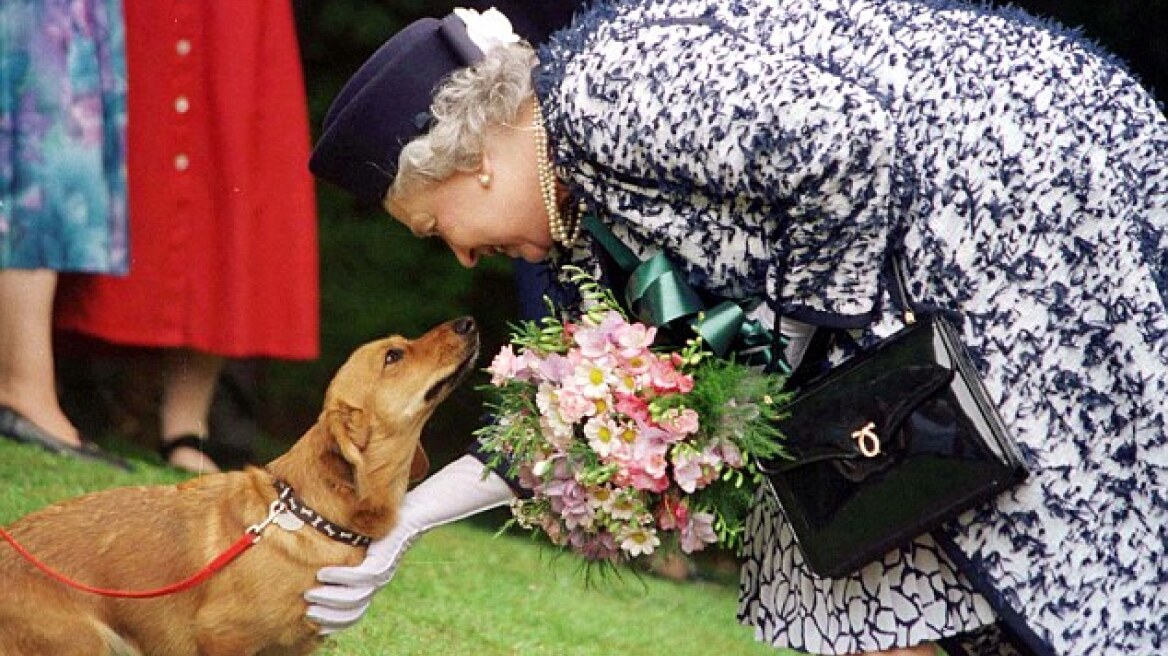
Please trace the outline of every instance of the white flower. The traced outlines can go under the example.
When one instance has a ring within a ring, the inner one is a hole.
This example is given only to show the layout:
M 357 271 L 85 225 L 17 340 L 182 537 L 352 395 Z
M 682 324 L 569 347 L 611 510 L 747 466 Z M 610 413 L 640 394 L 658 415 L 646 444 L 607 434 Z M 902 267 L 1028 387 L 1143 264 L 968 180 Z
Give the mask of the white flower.
M 632 497 L 628 494 L 622 493 L 618 493 L 615 499 L 611 501 L 607 509 L 611 517 L 615 520 L 628 520 L 632 518 L 637 509 L 637 505 Z
M 594 360 L 583 360 L 576 367 L 572 380 L 577 391 L 584 396 L 591 399 L 600 399 L 609 396 L 611 378 L 609 369 L 604 361 Z
M 660 543 L 660 539 L 656 536 L 656 531 L 649 527 L 635 526 L 626 528 L 620 535 L 621 542 L 619 547 L 632 557 L 651 554 Z
M 618 428 L 608 416 L 594 417 L 587 422 L 584 427 L 584 434 L 593 450 L 602 458 L 609 456 L 617 439 Z
M 598 509 L 609 512 L 614 504 L 616 497 L 612 489 L 606 486 L 601 486 L 589 489 L 589 504 L 594 509 Z
M 454 12 L 466 27 L 469 39 L 485 54 L 492 49 L 499 46 L 519 42 L 519 36 L 515 34 L 508 18 L 493 7 L 482 13 L 470 8 L 455 8 Z

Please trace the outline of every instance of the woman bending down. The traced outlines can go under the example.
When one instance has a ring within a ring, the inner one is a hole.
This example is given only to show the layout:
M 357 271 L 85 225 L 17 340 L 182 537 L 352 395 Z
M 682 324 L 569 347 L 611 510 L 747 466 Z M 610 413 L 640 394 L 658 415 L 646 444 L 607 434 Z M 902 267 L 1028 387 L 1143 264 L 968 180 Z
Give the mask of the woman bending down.
M 595 262 L 597 245 L 577 228 L 579 211 L 593 213 L 640 258 L 663 252 L 702 293 L 758 304 L 754 316 L 769 322 L 777 311 L 792 342 L 785 355 L 795 365 L 813 329 L 847 336 L 862 348 L 902 328 L 884 273 L 889 256 L 903 257 L 917 308 L 956 318 L 994 404 L 1021 445 L 1032 476 L 1023 484 L 844 578 L 824 579 L 808 570 L 777 507 L 760 495 L 746 537 L 739 618 L 768 643 L 821 654 L 931 650 L 935 642 L 955 653 L 1152 654 L 1165 649 L 1168 566 L 1165 561 L 1168 355 L 1168 122 L 1149 94 L 1105 53 L 1019 11 L 996 11 L 944 0 L 668 1 L 599 2 L 534 54 L 493 14 L 418 21 L 392 38 L 351 80 L 331 108 L 311 165 L 318 175 L 383 206 L 417 235 L 441 237 L 465 266 L 494 253 L 556 264 Z M 448 467 L 408 495 L 401 525 L 356 568 L 324 570 L 309 614 L 328 631 L 355 622 L 415 536 L 430 527 L 507 501 L 512 489 L 470 456 Z

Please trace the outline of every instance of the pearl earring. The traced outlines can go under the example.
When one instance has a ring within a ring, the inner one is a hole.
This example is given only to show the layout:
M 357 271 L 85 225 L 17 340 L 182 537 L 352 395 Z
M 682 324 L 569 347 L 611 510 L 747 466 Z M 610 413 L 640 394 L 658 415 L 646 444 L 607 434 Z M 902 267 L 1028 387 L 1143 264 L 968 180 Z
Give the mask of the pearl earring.
M 478 181 L 481 187 L 486 188 L 490 186 L 491 182 L 491 177 L 488 173 L 483 173 L 478 175 Z

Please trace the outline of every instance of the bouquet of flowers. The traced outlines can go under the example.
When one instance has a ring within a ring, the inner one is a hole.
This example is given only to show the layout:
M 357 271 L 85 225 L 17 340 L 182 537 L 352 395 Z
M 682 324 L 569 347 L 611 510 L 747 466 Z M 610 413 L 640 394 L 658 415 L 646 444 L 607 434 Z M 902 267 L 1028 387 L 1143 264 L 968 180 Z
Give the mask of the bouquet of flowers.
M 691 554 L 713 543 L 726 548 L 738 547 L 755 488 L 763 480 L 756 461 L 783 456 L 781 437 L 772 425 L 784 398 L 781 376 L 764 374 L 734 361 L 714 358 L 696 337 L 671 350 L 655 346 L 657 329 L 629 319 L 611 294 L 580 269 L 569 271 L 581 292 L 583 313 L 574 320 L 554 316 L 514 326 L 512 341 L 502 348 L 489 367 L 495 421 L 476 432 L 484 449 L 493 456 L 492 466 L 505 465 L 532 496 L 512 503 L 513 518 L 522 527 L 545 534 L 556 545 L 573 550 L 590 560 L 615 564 L 649 554 L 666 545 Z

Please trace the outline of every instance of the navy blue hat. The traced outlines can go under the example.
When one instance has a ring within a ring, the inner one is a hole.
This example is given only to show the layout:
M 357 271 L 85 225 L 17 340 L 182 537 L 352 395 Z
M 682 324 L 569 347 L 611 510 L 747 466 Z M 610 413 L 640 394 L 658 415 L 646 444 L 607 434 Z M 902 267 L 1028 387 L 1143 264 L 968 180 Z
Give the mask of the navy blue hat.
M 428 129 L 430 107 L 435 87 L 451 73 L 481 60 L 483 53 L 468 37 L 465 23 L 453 13 L 441 20 L 426 18 L 415 21 L 389 39 L 360 67 L 335 98 L 324 120 L 322 133 L 311 156 L 309 167 L 314 174 L 345 189 L 365 201 L 380 203 L 396 173 L 399 155 L 404 145 Z

